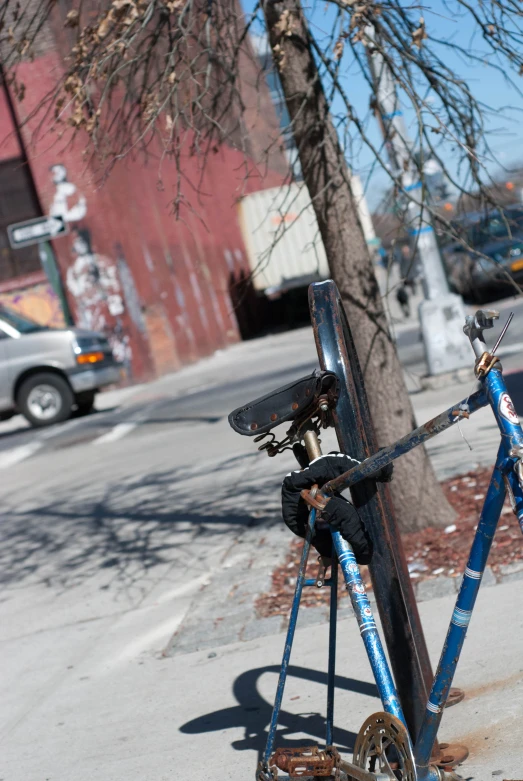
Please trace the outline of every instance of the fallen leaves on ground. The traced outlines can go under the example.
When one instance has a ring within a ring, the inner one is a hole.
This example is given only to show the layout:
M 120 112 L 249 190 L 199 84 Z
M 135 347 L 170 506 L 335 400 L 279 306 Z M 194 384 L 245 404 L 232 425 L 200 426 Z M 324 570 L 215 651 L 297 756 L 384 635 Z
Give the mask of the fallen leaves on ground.
M 442 482 L 444 493 L 458 515 L 453 523 L 446 527 L 432 527 L 402 535 L 405 553 L 412 580 L 416 582 L 443 575 L 450 577 L 459 577 L 464 570 L 492 472 L 492 468 L 483 468 Z M 288 554 L 284 563 L 273 571 L 271 592 L 259 596 L 256 606 L 259 616 L 288 615 L 292 603 L 303 543 L 300 539 L 294 538 L 290 541 Z M 520 529 L 507 497 L 499 522 L 487 564 L 496 572 L 500 565 L 523 559 L 523 547 Z M 330 590 L 325 588 L 304 587 L 301 604 L 308 607 L 328 604 Z M 315 550 L 311 548 L 307 570 L 307 578 L 314 578 L 318 576 L 319 569 Z M 347 597 L 341 571 L 338 586 L 339 599 Z M 367 589 L 372 588 L 367 567 L 360 567 Z

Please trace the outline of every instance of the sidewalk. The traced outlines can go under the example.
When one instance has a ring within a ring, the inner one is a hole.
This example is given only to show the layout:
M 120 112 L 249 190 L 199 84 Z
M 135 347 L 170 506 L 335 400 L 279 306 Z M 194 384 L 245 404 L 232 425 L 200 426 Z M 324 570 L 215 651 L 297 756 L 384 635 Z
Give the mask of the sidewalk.
M 157 635 L 151 626 L 146 644 L 136 644 L 136 628 L 129 619 L 106 617 L 90 623 L 41 634 L 37 645 L 29 639 L 16 645 L 16 659 L 10 654 L 9 674 L 25 667 L 35 670 L 19 694 L 11 735 L 3 749 L 2 776 L 5 781 L 87 781 L 98 778 L 108 781 L 171 781 L 188 773 L 197 781 L 213 777 L 236 781 L 253 779 L 258 758 L 264 746 L 282 650 L 282 636 L 272 636 L 170 659 L 157 652 Z M 439 739 L 466 744 L 471 752 L 462 773 L 470 781 L 487 781 L 492 778 L 519 779 L 523 760 L 519 723 L 523 715 L 523 678 L 519 651 L 523 642 L 522 622 L 505 620 L 518 614 L 521 592 L 505 585 L 481 591 L 455 682 L 466 691 L 465 701 L 445 712 Z M 323 742 L 324 730 L 327 628 L 301 628 L 297 630 L 277 745 Z M 335 740 L 346 756 L 365 717 L 381 709 L 355 622 L 348 618 L 338 623 L 338 671 L 335 711 Z M 452 598 L 446 597 L 421 605 L 421 614 L 433 660 L 437 658 L 452 607 Z M 29 712 L 27 698 L 31 687 L 40 691 Z M 65 667 L 61 650 L 64 641 L 71 650 Z M 15 728 L 25 710 L 25 729 Z
M 285 557 L 291 537 L 281 522 L 279 502 L 282 476 L 296 464 L 288 451 L 276 460 L 256 452 L 253 440 L 235 435 L 221 411 L 216 423 L 146 423 L 130 437 L 95 449 L 81 443 L 14 466 L 0 488 L 3 513 L 1 554 L 3 593 L 0 639 L 3 660 L 0 725 L 4 781 L 89 781 L 96 776 L 108 781 L 170 780 L 189 769 L 197 780 L 217 772 L 231 781 L 253 778 L 257 755 L 263 744 L 282 649 L 284 620 L 277 616 L 259 620 L 254 605 L 257 595 L 270 587 L 271 572 Z M 441 737 L 466 741 L 474 754 L 466 766 L 466 777 L 484 781 L 499 770 L 504 778 L 518 778 L 523 757 L 517 725 L 523 716 L 520 654 L 523 626 L 516 609 L 523 592 L 521 573 L 513 572 L 509 582 L 482 589 L 456 682 L 468 690 L 465 702 L 446 713 Z M 173 398 L 239 380 L 292 370 L 300 377 L 317 364 L 310 329 L 302 330 L 240 345 L 149 385 L 100 395 L 109 408 L 118 404 L 131 408 L 158 398 Z M 321 742 L 325 708 L 326 610 L 315 608 L 301 613 L 281 735 L 291 745 L 302 738 Z M 336 707 L 337 739 L 343 747 L 351 743 L 365 717 L 380 709 L 356 627 L 347 608 L 339 627 L 339 701 Z M 463 424 L 463 431 L 477 449 L 470 455 L 456 428 L 447 433 L 447 448 L 431 445 L 438 474 L 463 471 L 468 460 L 493 462 L 498 437 L 485 409 Z M 431 653 L 436 661 L 452 609 L 453 593 L 438 599 L 437 590 L 425 596 L 420 608 Z M 468 386 L 412 394 L 420 423 L 469 394 Z M 332 432 L 325 432 L 325 449 L 336 447 Z M 220 399 L 220 409 L 230 410 L 230 398 Z

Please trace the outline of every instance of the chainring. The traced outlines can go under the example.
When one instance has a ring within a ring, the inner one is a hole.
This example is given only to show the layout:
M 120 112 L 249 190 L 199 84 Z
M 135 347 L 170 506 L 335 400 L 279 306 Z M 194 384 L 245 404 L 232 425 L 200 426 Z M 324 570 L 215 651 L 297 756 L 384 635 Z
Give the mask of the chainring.
M 416 781 L 417 775 L 410 738 L 404 725 L 396 716 L 383 712 L 378 712 L 367 718 L 359 731 L 354 748 L 353 762 L 356 766 L 371 772 L 378 773 L 387 776 L 394 781 Z

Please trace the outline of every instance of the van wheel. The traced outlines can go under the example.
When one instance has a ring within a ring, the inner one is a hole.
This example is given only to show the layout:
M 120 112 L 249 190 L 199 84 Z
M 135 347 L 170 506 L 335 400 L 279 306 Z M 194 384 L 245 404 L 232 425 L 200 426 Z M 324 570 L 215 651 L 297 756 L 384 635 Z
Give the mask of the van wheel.
M 77 408 L 74 416 L 81 416 L 89 414 L 93 410 L 96 393 L 95 391 L 87 391 L 77 394 L 75 397 L 75 401 Z
M 22 383 L 17 395 L 17 406 L 26 419 L 35 427 L 42 427 L 66 420 L 70 417 L 74 401 L 74 397 L 71 389 L 67 382 L 60 375 L 42 372 L 31 376 Z

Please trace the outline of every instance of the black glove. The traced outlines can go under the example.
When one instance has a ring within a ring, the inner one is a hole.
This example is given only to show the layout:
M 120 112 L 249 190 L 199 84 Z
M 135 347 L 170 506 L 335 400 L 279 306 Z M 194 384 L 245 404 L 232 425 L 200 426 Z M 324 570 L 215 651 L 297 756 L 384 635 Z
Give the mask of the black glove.
M 284 522 L 296 536 L 305 537 L 308 521 L 309 507 L 300 494 L 301 490 L 318 484 L 320 488 L 327 482 L 349 470 L 359 463 L 343 453 L 332 453 L 315 459 L 307 468 L 300 471 L 293 472 L 286 476 L 282 488 L 282 510 Z M 331 528 L 337 531 L 351 544 L 358 563 L 368 564 L 372 555 L 372 543 L 356 510 L 350 502 L 338 495 L 334 495 L 321 514 L 321 519 L 328 522 Z M 332 550 L 332 539 L 329 528 L 315 528 L 312 543 L 320 555 L 330 557 Z

